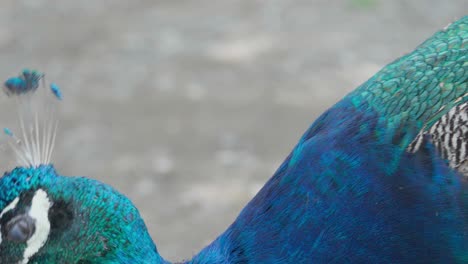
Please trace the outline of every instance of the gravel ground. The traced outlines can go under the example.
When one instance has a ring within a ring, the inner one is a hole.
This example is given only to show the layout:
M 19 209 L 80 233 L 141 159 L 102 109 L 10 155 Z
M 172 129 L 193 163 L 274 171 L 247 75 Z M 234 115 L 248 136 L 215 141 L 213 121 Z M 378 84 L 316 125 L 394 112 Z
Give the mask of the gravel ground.
M 66 102 L 61 109 L 61 123 L 54 160 L 60 172 L 66 175 L 85 175 L 109 183 L 131 198 L 140 210 L 162 255 L 173 260 L 189 258 L 224 230 L 276 169 L 308 126 L 320 113 L 392 60 L 411 50 L 438 29 L 466 13 L 467 0 L 417 0 L 413 1 L 355 0 L 263 0 L 152 0 L 88 0 L 74 1 L 52 0 L 1 0 L 0 5 L 0 77 L 5 78 L 18 73 L 24 67 L 37 68 L 47 73 L 47 77 L 62 86 Z M 3 107 L 1 120 L 13 119 Z

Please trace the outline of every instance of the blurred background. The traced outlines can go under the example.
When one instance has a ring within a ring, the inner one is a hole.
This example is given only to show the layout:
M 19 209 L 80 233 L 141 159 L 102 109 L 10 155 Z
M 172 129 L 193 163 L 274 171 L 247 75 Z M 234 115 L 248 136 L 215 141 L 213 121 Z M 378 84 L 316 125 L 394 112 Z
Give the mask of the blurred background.
M 0 77 L 4 79 L 18 73 L 25 67 L 36 68 L 47 73 L 47 79 L 61 85 L 64 95 L 59 134 L 53 159 L 59 171 L 65 175 L 83 175 L 101 180 L 113 186 L 132 199 L 141 212 L 162 256 L 170 260 L 188 259 L 224 230 L 273 173 L 287 155 L 301 135 L 318 115 L 389 62 L 410 51 L 437 30 L 465 14 L 468 8 L 466 0 L 394 0 L 145 0 L 86 0 L 74 1 L 52 0 L 0 0 Z M 0 107 L 2 119 L 15 119 L 10 110 Z

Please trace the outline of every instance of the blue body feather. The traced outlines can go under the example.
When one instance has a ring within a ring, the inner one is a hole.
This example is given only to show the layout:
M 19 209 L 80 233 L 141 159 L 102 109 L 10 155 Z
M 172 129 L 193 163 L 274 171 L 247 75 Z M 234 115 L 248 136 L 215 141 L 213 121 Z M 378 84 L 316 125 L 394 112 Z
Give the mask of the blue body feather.
M 468 261 L 467 187 L 465 182 L 442 161 L 429 143 L 415 155 L 406 153 L 399 147 L 381 143 L 375 136 L 374 132 L 384 128 L 379 126 L 379 113 L 358 109 L 345 99 L 318 119 L 303 137 L 300 143 L 259 193 L 243 210 L 228 230 L 192 261 L 192 263 L 432 263 L 463 263 Z M 227 262 L 217 261 L 228 258 Z
M 468 263 L 468 183 L 459 173 L 448 166 L 428 139 L 417 153 L 408 153 L 407 147 L 419 132 L 432 124 L 453 107 L 468 100 L 467 91 L 468 67 L 467 63 L 468 17 L 465 17 L 419 46 L 415 51 L 389 64 L 377 74 L 319 117 L 303 136 L 298 144 L 271 179 L 243 210 L 226 232 L 193 259 L 193 263 L 450 263 Z

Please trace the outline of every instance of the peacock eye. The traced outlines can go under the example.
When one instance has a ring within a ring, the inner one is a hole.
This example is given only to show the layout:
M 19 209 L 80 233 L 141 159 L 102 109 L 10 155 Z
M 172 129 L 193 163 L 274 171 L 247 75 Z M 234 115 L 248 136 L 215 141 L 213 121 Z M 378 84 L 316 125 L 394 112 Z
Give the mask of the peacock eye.
M 7 240 L 18 243 L 25 242 L 34 234 L 35 230 L 35 222 L 30 216 L 26 214 L 22 214 L 15 217 L 10 220 L 5 227 L 6 235 Z

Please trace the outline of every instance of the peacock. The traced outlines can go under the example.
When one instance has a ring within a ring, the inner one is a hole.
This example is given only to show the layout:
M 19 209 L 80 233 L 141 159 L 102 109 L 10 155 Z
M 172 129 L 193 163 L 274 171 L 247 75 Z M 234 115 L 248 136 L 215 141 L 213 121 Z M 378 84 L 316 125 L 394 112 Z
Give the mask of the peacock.
M 468 263 L 468 49 L 468 15 L 438 32 L 409 53 L 389 64 L 321 115 L 304 134 L 280 167 L 226 230 L 191 259 L 183 263 L 397 263 Z M 43 73 L 25 69 L 19 76 L 8 79 L 3 86 L 6 96 L 18 102 L 19 129 L 5 128 L 4 133 L 20 165 L 4 174 L 0 181 L 0 263 L 53 263 L 76 264 L 105 263 L 170 263 L 161 257 L 137 209 L 128 198 L 111 187 L 90 178 L 61 176 L 50 162 L 57 129 L 56 107 L 64 100 L 59 85 L 46 83 Z

